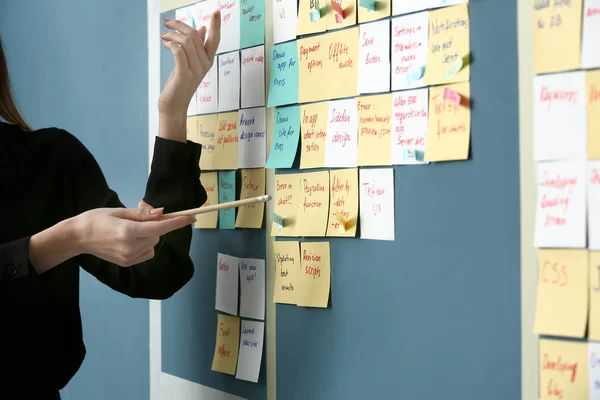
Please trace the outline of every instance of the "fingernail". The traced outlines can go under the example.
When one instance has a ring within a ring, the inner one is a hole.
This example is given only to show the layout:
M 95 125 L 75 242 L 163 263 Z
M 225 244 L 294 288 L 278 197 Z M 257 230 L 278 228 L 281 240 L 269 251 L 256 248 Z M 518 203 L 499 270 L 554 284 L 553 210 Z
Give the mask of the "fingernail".
M 166 32 L 161 32 L 160 34 L 161 36 L 165 36 L 166 34 Z
M 170 21 L 171 20 L 165 17 L 162 18 L 163 23 L 166 23 Z
M 164 209 L 165 208 L 156 208 L 158 209 L 154 209 L 150 210 L 150 214 L 153 215 L 158 215 L 162 213 Z

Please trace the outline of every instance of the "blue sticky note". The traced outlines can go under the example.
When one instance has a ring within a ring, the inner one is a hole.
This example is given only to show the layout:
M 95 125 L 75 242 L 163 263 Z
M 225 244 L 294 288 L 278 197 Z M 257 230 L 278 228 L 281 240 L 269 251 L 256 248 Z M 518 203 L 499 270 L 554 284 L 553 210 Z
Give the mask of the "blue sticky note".
M 320 11 L 311 11 L 310 14 L 310 20 L 311 22 L 315 22 L 319 20 L 320 18 Z
M 299 75 L 298 62 L 297 41 L 290 42 L 278 45 L 272 47 L 270 57 L 270 76 L 268 100 L 267 107 L 274 107 L 282 105 L 293 104 L 298 103 L 298 97 Z
M 241 48 L 246 48 L 261 45 L 265 43 L 265 4 L 264 0 L 240 0 L 240 44 Z
M 219 203 L 227 203 L 235 201 L 236 187 L 235 183 L 236 171 L 223 171 L 218 173 L 219 186 L 218 190 L 219 194 Z M 231 208 L 219 211 L 219 229 L 235 229 L 235 208 Z
M 359 6 L 365 8 L 370 12 L 371 12 L 375 11 L 375 7 L 376 3 L 375 0 L 360 0 L 359 2 Z
M 456 61 L 452 63 L 450 67 L 446 70 L 445 74 L 445 78 L 448 80 L 452 79 L 463 67 L 463 58 L 459 57 Z
M 297 151 L 300 134 L 300 110 L 299 106 L 289 106 L 291 107 L 275 108 L 274 119 L 273 144 L 266 164 L 266 168 L 291 168 L 293 164 Z
M 418 81 L 423 77 L 425 69 L 425 67 L 419 67 L 417 70 L 410 73 L 406 75 L 407 83 L 410 85 L 412 85 Z

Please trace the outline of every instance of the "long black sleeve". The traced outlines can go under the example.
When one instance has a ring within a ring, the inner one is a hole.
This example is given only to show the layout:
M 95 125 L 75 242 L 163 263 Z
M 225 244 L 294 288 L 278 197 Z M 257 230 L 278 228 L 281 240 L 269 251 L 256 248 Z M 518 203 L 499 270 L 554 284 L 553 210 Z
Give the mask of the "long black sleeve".
M 4 282 L 22 277 L 27 276 L 30 271 L 30 264 L 28 260 L 29 236 L 10 242 L 0 244 L 0 282 L 4 281 Z

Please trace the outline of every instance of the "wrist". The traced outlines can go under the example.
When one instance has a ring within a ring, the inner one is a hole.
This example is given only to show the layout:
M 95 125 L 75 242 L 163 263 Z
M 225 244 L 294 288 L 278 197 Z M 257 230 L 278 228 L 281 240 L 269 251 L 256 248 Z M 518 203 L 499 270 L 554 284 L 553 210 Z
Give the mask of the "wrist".
M 179 141 L 185 143 L 187 140 L 186 123 L 187 125 L 187 116 L 185 113 L 180 115 L 172 113 L 159 113 L 159 131 L 158 136 L 166 139 Z
M 31 236 L 29 243 L 28 254 L 29 261 L 38 274 L 44 273 L 59 264 L 67 260 L 77 256 L 83 252 L 82 239 L 76 218 L 72 218 L 61 222 L 37 234 Z

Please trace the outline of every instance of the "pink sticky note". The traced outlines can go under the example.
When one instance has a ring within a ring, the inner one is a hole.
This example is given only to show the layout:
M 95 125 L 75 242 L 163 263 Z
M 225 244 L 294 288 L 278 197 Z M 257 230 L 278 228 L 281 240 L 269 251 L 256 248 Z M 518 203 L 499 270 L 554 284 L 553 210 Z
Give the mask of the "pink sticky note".
M 461 98 L 460 94 L 459 94 L 453 90 L 445 87 L 444 92 L 444 99 L 452 102 L 459 106 L 461 102 Z

